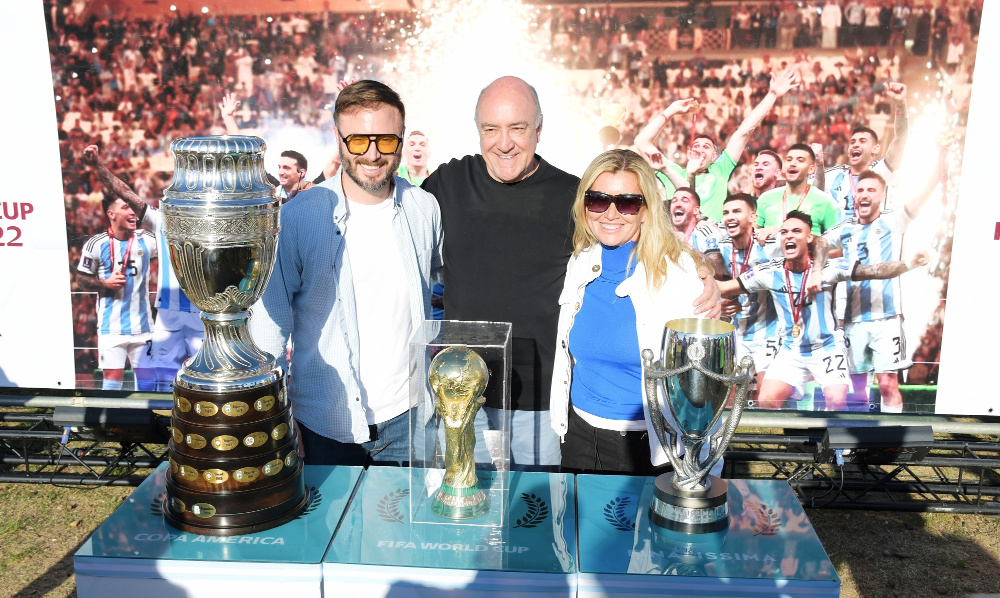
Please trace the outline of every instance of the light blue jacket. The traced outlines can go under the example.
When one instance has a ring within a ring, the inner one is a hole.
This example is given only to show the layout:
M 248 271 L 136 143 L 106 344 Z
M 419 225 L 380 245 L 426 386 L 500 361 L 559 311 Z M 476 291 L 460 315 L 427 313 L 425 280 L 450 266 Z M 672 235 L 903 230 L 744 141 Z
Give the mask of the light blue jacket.
M 361 400 L 359 338 L 351 265 L 344 237 L 349 221 L 340 170 L 335 177 L 298 194 L 281 208 L 281 229 L 273 274 L 261 300 L 253 308 L 249 329 L 259 346 L 274 356 L 288 374 L 285 346 L 291 336 L 294 349 L 294 375 L 290 376 L 288 394 L 293 406 L 295 419 L 319 434 L 341 442 L 358 443 L 370 440 L 367 420 Z M 431 316 L 431 286 L 442 265 L 441 254 L 443 235 L 440 212 L 436 199 L 430 194 L 395 176 L 393 238 L 384 241 L 397 243 L 410 291 L 410 306 L 415 327 Z M 400 337 L 400 344 L 410 340 Z

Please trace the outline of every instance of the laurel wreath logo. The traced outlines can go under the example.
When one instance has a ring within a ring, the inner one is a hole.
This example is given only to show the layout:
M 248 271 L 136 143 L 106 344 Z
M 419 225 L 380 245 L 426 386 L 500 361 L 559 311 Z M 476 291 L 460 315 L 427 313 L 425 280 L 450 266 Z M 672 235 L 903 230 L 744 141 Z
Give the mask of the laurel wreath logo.
M 604 516 L 607 522 L 618 531 L 633 531 L 636 523 L 632 521 L 626 516 L 626 511 L 631 501 L 631 497 L 624 496 L 612 499 L 604 508 Z
M 315 486 L 310 486 L 310 499 L 309 503 L 299 516 L 296 518 L 298 519 L 308 515 L 317 509 L 322 501 L 322 495 Z
M 154 498 L 150 505 L 150 511 L 153 516 L 158 517 L 162 517 L 164 513 L 163 508 L 163 503 L 166 497 L 165 492 L 160 494 Z
M 522 493 L 521 496 L 527 506 L 527 510 L 524 516 L 516 520 L 514 527 L 533 528 L 542 522 L 548 517 L 549 511 L 547 504 L 543 500 L 533 493 Z
M 390 522 L 404 523 L 403 513 L 399 510 L 399 503 L 409 495 L 410 490 L 407 488 L 399 488 L 384 496 L 379 502 L 377 506 L 377 511 L 380 518 L 386 522 Z
M 775 535 L 780 528 L 781 524 L 780 516 L 772 511 L 767 505 L 762 504 L 754 511 L 755 520 L 751 527 L 755 533 L 754 535 Z

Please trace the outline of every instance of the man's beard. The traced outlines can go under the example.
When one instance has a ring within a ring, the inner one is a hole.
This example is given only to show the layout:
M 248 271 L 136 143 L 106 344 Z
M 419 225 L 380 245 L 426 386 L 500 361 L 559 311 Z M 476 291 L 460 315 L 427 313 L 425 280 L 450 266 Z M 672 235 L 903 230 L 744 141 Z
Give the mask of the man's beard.
M 360 176 L 358 166 L 359 159 L 349 160 L 344 160 L 342 165 L 346 174 L 360 187 L 366 191 L 372 193 L 380 192 L 392 178 L 401 163 L 401 158 L 398 154 L 390 157 L 384 156 L 374 163 L 378 164 L 383 160 L 388 159 L 388 163 L 389 167 L 384 177 L 373 182 L 367 182 Z

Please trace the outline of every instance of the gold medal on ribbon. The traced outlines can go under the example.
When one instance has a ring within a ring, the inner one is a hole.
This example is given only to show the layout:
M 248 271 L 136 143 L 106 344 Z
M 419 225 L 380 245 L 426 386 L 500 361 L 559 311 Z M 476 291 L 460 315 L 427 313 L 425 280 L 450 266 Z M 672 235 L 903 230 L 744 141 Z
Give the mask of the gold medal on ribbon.
M 794 338 L 798 338 L 802 331 L 799 322 L 802 316 L 803 307 L 806 299 L 806 288 L 808 277 L 808 273 L 812 267 L 812 262 L 811 258 L 807 258 L 807 263 L 805 268 L 802 272 L 798 274 L 801 278 L 801 284 L 797 296 L 793 289 L 791 277 L 789 273 L 787 261 L 784 265 L 784 272 L 790 312 L 793 323 L 791 333 Z

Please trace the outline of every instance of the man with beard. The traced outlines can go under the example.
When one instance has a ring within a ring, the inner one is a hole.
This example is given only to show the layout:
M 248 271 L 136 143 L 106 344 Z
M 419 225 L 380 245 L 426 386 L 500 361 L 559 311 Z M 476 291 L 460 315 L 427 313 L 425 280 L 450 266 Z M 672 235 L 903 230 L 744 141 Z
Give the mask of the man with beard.
M 314 183 L 309 181 L 305 178 L 308 165 L 307 160 L 302 153 L 292 150 L 285 150 L 280 155 L 278 162 L 278 175 L 276 176 L 266 173 L 267 180 L 276 187 L 276 196 L 284 202 L 290 201 L 299 191 L 312 187 Z M 225 94 L 219 105 L 220 114 L 226 129 L 226 133 L 230 135 L 241 135 L 241 130 L 235 119 L 235 112 L 241 103 L 233 92 Z
M 481 92 L 474 113 L 482 152 L 443 164 L 423 182 L 423 188 L 433 193 L 439 202 L 448 239 L 445 249 L 445 312 L 451 320 L 512 322 L 511 414 L 510 419 L 512 468 L 554 470 L 561 462 L 559 440 L 550 423 L 549 402 L 556 347 L 559 300 L 572 247 L 571 208 L 580 179 L 559 169 L 535 153 L 542 129 L 543 117 L 536 89 L 517 77 L 499 77 Z M 717 289 L 706 268 L 702 274 L 708 289 L 692 306 L 713 316 L 719 314 Z M 487 401 L 480 413 L 495 430 L 502 419 L 501 405 Z M 482 460 L 480 448 L 486 443 L 477 443 L 477 460 Z M 480 419 L 476 429 L 484 429 Z
M 420 131 L 412 131 L 408 135 L 403 148 L 403 164 L 399 168 L 396 174 L 412 184 L 419 186 L 430 174 L 428 163 L 430 154 L 427 137 Z
M 307 160 L 302 153 L 292 150 L 286 150 L 280 153 L 278 164 L 278 174 L 276 178 L 277 184 L 276 194 L 283 202 L 291 199 L 300 191 L 311 187 L 312 183 L 306 180 Z M 272 185 L 276 181 L 272 180 Z
M 808 179 L 815 169 L 815 153 L 809 145 L 799 143 L 791 146 L 786 153 L 782 170 L 787 185 L 763 193 L 759 198 L 757 204 L 757 238 L 762 244 L 766 238 L 774 237 L 778 226 L 783 222 L 790 211 L 801 211 L 810 215 L 813 234 L 820 235 L 840 222 L 839 213 L 826 193 L 809 184 Z
M 727 234 L 719 246 L 724 265 L 722 272 L 717 271 L 717 277 L 721 280 L 732 280 L 749 271 L 756 265 L 765 263 L 779 255 L 778 244 L 773 238 L 763 245 L 756 243 L 754 232 L 756 220 L 756 199 L 748 194 L 741 193 L 728 196 L 723 205 L 722 228 Z M 777 321 L 773 304 L 768 291 L 760 291 L 733 298 L 725 298 L 723 302 L 723 315 L 735 316 L 732 321 L 737 327 L 736 334 L 737 358 L 747 355 L 753 357 L 757 374 L 757 388 L 759 389 L 764 374 L 777 353 L 780 342 Z
M 697 190 L 702 199 L 702 214 L 715 222 L 720 221 L 723 202 L 728 193 L 728 181 L 737 163 L 741 158 L 749 137 L 771 110 L 778 99 L 800 84 L 800 75 L 797 69 L 790 67 L 771 76 L 768 93 L 747 115 L 729 139 L 721 155 L 714 140 L 708 136 L 692 133 L 692 142 L 687 151 L 687 166 L 683 167 L 666 159 L 653 142 L 670 120 L 680 114 L 692 112 L 696 115 L 700 109 L 697 101 L 691 98 L 675 101 L 663 111 L 654 115 L 648 124 L 636 135 L 635 144 L 637 150 L 654 168 L 663 173 L 660 179 L 670 197 L 677 187 L 690 186 Z
M 292 339 L 295 368 L 288 389 L 307 464 L 403 464 L 409 457 L 408 341 L 413 330 L 431 316 L 430 291 L 432 274 L 441 266 L 442 227 L 439 208 L 433 196 L 393 175 L 399 165 L 405 112 L 398 94 L 382 83 L 366 80 L 347 85 L 335 101 L 334 122 L 343 167 L 334 177 L 300 194 L 281 208 L 282 230 L 273 274 L 249 324 L 255 339 L 287 369 L 285 346 Z
M 779 229 L 782 257 L 757 266 L 739 276 L 736 280 L 719 282 L 724 296 L 734 297 L 742 293 L 769 292 L 775 307 L 781 346 L 765 375 L 759 391 L 758 402 L 762 409 L 781 409 L 796 387 L 803 387 L 810 374 L 823 389 L 826 410 L 845 410 L 849 381 L 847 356 L 842 330 L 838 329 L 834 315 L 831 286 L 840 281 L 853 281 L 893 277 L 926 262 L 926 256 L 919 254 L 909 263 L 894 261 L 873 265 L 864 265 L 842 258 L 830 261 L 823 270 L 824 290 L 810 299 L 805 292 L 807 272 L 813 266 L 808 247 L 813 241 L 811 217 L 802 211 L 791 210 Z
M 816 186 L 829 191 L 835 204 L 842 213 L 840 221 L 855 215 L 855 192 L 858 176 L 868 169 L 878 174 L 891 184 L 893 172 L 899 168 L 908 132 L 908 121 L 905 102 L 906 86 L 901 83 L 890 82 L 885 85 L 885 93 L 894 105 L 894 137 L 886 151 L 884 158 L 878 158 L 881 148 L 877 134 L 870 128 L 862 126 L 853 128 L 849 141 L 847 163 L 831 167 L 817 175 Z
M 913 366 L 906 354 L 902 323 L 900 281 L 893 279 L 848 282 L 846 286 L 846 309 L 843 317 L 852 367 L 852 379 L 855 389 L 867 388 L 867 372 L 874 370 L 880 392 L 883 412 L 901 413 L 903 405 L 898 383 L 898 372 Z M 937 185 L 937 168 L 927 185 L 900 210 L 882 210 L 886 194 L 886 182 L 880 175 L 871 171 L 861 172 L 856 184 L 857 216 L 852 216 L 825 234 L 831 249 L 842 249 L 846 259 L 865 265 L 877 264 L 900 259 L 903 233 Z M 865 392 L 860 400 L 867 404 L 868 398 Z
M 687 187 L 681 187 L 675 191 L 674 195 L 669 205 L 669 211 L 674 229 L 690 247 L 703 254 L 708 262 L 716 272 L 720 271 L 724 266 L 719 253 L 722 234 L 717 225 L 713 222 L 702 217 L 700 210 L 700 198 L 694 189 Z
M 146 230 L 137 230 L 138 218 L 130 205 L 113 193 L 109 193 L 101 203 L 110 225 L 106 231 L 90 238 L 84 246 L 78 268 L 78 282 L 81 289 L 97 293 L 98 339 L 98 355 L 103 379 L 102 388 L 106 390 L 122 390 L 126 357 L 138 379 L 152 380 L 151 372 L 142 372 L 146 369 L 142 357 L 152 336 L 152 314 L 149 298 L 149 276 L 151 260 L 158 256 L 154 235 Z
M 752 182 L 755 196 L 759 197 L 765 192 L 775 188 L 779 186 L 779 175 L 782 170 L 782 162 L 777 153 L 769 149 L 763 149 L 758 154 L 754 160 L 752 168 Z

